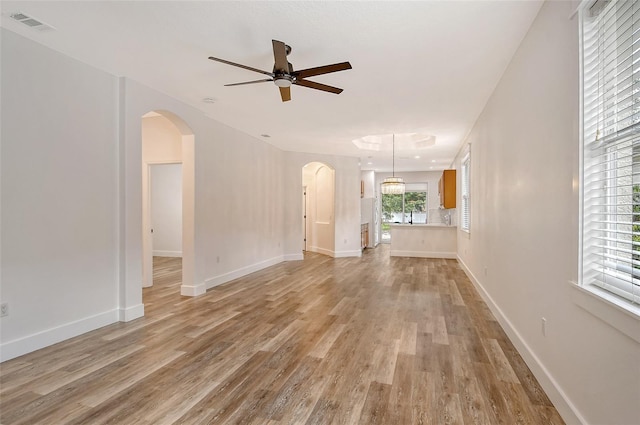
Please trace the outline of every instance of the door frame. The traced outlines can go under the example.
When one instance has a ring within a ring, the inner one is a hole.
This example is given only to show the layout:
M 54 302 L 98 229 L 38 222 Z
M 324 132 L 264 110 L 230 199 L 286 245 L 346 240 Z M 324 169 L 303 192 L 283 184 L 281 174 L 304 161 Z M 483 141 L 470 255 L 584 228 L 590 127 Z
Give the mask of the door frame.
M 153 283 L 153 232 L 151 220 L 151 215 L 152 211 L 151 204 L 151 167 L 155 165 L 163 165 L 178 164 L 183 165 L 183 161 L 169 160 L 165 161 L 144 161 L 143 192 L 144 196 L 143 201 L 143 230 L 144 234 L 143 247 L 143 287 L 151 287 Z M 181 185 L 184 187 L 183 177 L 181 177 Z M 184 231 L 184 217 L 183 215 L 182 225 Z M 184 192 L 182 195 L 182 201 L 184 204 Z M 184 234 L 182 238 L 184 240 Z

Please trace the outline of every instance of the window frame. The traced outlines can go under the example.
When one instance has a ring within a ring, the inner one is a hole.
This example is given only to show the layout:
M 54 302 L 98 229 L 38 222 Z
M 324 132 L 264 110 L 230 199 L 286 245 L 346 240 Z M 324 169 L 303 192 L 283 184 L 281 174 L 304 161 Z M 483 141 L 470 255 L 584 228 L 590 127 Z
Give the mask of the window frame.
M 470 177 L 471 163 L 471 157 L 470 146 L 469 149 L 463 157 L 461 161 L 461 197 L 460 220 L 460 230 L 470 234 L 471 220 L 470 212 L 471 194 L 470 185 L 471 181 Z
M 585 22 L 589 17 L 592 8 L 598 1 L 584 0 L 578 9 L 579 19 L 580 100 L 579 117 L 579 185 L 579 258 L 578 281 L 569 283 L 577 290 L 572 293 L 574 302 L 629 336 L 640 342 L 640 332 L 630 324 L 637 324 L 640 319 L 640 303 L 635 299 L 639 296 L 634 290 L 634 270 L 628 273 L 631 278 L 631 292 L 624 294 L 625 290 L 617 290 L 608 285 L 607 279 L 590 279 L 585 271 L 596 263 L 585 258 L 593 255 L 593 248 L 585 245 L 585 239 L 589 240 L 594 237 L 592 233 L 600 231 L 606 235 L 610 233 L 621 233 L 618 229 L 603 228 L 594 230 L 589 230 L 597 220 L 587 220 L 587 215 L 593 212 L 593 200 L 585 194 L 588 185 L 594 183 L 595 173 L 590 174 L 585 172 L 585 165 L 588 161 L 590 167 L 594 164 L 593 158 L 585 158 L 587 149 L 591 149 L 592 141 L 587 140 L 586 131 L 587 126 L 600 117 L 598 111 L 609 108 L 605 102 L 611 98 L 602 95 L 603 100 L 599 99 L 588 105 L 585 87 L 588 76 L 585 70 L 585 54 L 587 41 L 593 43 L 593 40 L 585 40 Z M 619 159 L 615 158 L 615 165 L 610 168 L 606 165 L 610 160 L 602 160 L 595 163 L 602 166 L 608 178 L 616 181 L 614 188 L 619 187 L 618 164 Z M 607 186 L 600 190 L 602 198 L 611 198 L 618 209 L 618 194 Z M 610 222 L 610 216 L 621 214 L 607 206 L 604 222 Z M 587 108 L 595 106 L 596 114 L 587 115 Z M 604 134 L 607 123 L 603 118 L 602 133 L 605 139 L 610 134 Z M 603 146 L 604 156 L 612 155 L 608 146 Z M 605 242 L 603 250 L 618 249 Z M 600 84 L 607 85 L 604 76 L 602 82 L 598 81 L 598 90 L 600 90 Z M 635 145 L 632 139 L 631 144 L 632 156 Z M 605 4 L 598 13 L 607 8 Z M 596 126 L 600 132 L 599 121 Z M 630 72 L 633 79 L 634 70 Z M 603 265 L 605 271 L 609 266 Z M 597 67 L 603 66 L 598 62 Z M 601 96 L 598 91 L 597 99 Z M 635 186 L 632 178 L 631 185 Z M 628 127 L 621 127 L 621 131 Z

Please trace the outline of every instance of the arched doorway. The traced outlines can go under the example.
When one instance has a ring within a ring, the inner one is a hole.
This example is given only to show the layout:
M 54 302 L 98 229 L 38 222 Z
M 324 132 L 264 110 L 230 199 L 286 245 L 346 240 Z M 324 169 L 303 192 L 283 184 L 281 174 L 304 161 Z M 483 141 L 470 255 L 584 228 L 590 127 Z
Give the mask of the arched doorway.
M 182 283 L 180 291 L 182 295 L 192 296 L 199 295 L 194 283 L 194 134 L 182 119 L 169 111 L 155 110 L 143 115 L 142 120 L 142 259 L 143 288 L 153 285 L 153 250 L 152 203 L 151 176 L 155 174 L 169 176 L 178 172 L 181 186 L 181 199 L 172 199 L 182 205 L 175 206 L 181 216 L 180 229 L 173 232 L 180 235 L 180 250 L 163 250 L 182 257 Z M 181 171 L 173 169 L 170 173 L 168 165 L 180 165 Z M 159 166 L 166 166 L 161 174 Z
M 311 162 L 302 167 L 302 177 L 304 210 L 303 222 L 305 239 L 303 243 L 304 250 L 315 252 L 335 257 L 335 170 L 328 165 L 320 162 Z

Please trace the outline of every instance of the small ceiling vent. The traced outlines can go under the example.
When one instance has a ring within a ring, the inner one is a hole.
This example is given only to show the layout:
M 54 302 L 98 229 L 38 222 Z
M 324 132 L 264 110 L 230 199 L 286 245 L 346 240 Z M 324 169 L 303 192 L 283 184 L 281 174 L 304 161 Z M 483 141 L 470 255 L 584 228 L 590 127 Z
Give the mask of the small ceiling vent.
M 55 28 L 39 20 L 25 14 L 21 12 L 17 12 L 10 15 L 11 18 L 31 28 L 41 31 L 46 31 L 55 29 Z

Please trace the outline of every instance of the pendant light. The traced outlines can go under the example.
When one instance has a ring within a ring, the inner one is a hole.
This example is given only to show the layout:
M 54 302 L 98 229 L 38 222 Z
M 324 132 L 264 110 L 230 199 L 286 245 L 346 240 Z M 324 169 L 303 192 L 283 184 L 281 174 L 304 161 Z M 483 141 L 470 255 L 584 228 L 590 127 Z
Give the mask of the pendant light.
M 392 151 L 392 177 L 385 178 L 381 186 L 381 190 L 383 194 L 405 194 L 405 183 L 401 177 L 395 177 L 395 134 L 393 134 Z

